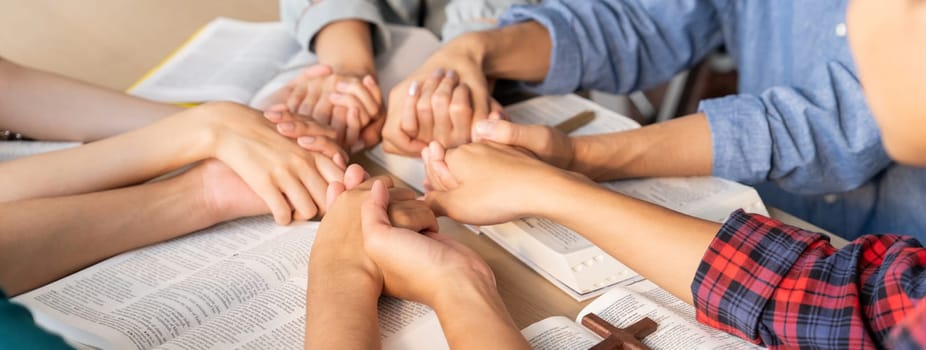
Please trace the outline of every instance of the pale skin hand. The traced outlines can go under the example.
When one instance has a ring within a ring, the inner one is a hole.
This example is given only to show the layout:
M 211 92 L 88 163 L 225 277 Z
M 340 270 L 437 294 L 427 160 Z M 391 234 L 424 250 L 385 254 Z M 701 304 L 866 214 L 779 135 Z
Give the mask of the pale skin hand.
M 720 228 L 719 224 L 694 218 L 604 189 L 585 178 L 538 161 L 528 154 L 506 146 L 474 143 L 445 152 L 434 143 L 436 154 L 427 158 L 426 165 L 428 178 L 434 189 L 427 194 L 426 200 L 436 212 L 447 215 L 460 222 L 475 224 L 491 224 L 527 216 L 543 217 L 564 225 L 580 233 L 612 256 L 688 303 L 692 302 L 690 284 L 707 247 Z M 608 218 L 608 225 L 602 225 L 600 218 Z M 484 176 L 485 172 L 491 169 L 493 176 Z
M 209 160 L 185 173 L 163 181 L 101 192 L 59 197 L 33 199 L 0 203 L 0 285 L 11 295 L 16 295 L 65 276 L 84 267 L 124 251 L 163 241 L 225 221 L 241 217 L 263 214 L 269 212 L 266 206 L 232 170 L 217 160 Z
M 306 221 L 324 210 L 324 193 L 329 182 L 340 180 L 344 169 L 322 153 L 307 151 L 279 134 L 260 112 L 232 103 L 214 103 L 187 110 L 162 120 L 150 126 L 76 148 L 0 163 L 0 201 L 8 201 L 92 192 L 135 184 L 197 161 L 212 158 L 219 158 L 242 177 L 268 205 L 278 223 L 287 224 L 294 218 Z M 49 171 L 48 164 L 54 164 L 54 171 Z M 62 172 L 70 175 L 61 178 Z
M 373 59 L 372 43 L 369 24 L 359 20 L 345 20 L 332 23 L 323 28 L 314 39 L 314 47 L 320 63 L 309 67 L 303 73 L 277 92 L 270 98 L 269 105 L 285 104 L 292 113 L 310 118 L 322 124 L 331 126 L 336 132 L 336 141 L 347 149 L 355 152 L 378 142 L 383 122 L 382 94 L 375 80 L 376 71 Z

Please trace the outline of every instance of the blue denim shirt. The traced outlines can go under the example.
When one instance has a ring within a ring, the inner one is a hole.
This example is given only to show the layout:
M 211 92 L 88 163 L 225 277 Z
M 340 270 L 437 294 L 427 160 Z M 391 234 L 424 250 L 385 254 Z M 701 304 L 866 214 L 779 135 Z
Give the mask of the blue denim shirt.
M 739 66 L 739 94 L 701 102 L 700 109 L 709 119 L 713 144 L 713 175 L 757 186 L 768 204 L 781 208 L 833 232 L 851 238 L 866 232 L 926 233 L 926 215 L 917 215 L 921 203 L 925 203 L 926 177 L 924 170 L 893 165 L 882 146 L 879 131 L 865 102 L 846 37 L 845 14 L 848 0 L 783 1 L 779 0 L 548 0 L 541 6 L 514 6 L 501 17 L 501 26 L 533 19 L 548 28 L 554 44 L 550 68 L 545 81 L 527 86 L 541 93 L 566 93 L 582 88 L 624 93 L 657 85 L 697 62 L 723 43 Z

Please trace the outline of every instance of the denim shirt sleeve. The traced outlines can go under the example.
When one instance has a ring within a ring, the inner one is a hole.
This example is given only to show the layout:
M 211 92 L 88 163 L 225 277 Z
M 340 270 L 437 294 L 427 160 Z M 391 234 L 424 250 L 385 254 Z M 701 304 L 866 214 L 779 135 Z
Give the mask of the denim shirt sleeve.
M 499 19 L 502 26 L 533 20 L 547 28 L 553 42 L 551 65 L 544 81 L 527 86 L 537 92 L 546 94 L 571 92 L 580 89 L 593 89 L 618 93 L 625 93 L 653 86 L 666 80 L 699 60 L 722 42 L 722 34 L 717 12 L 710 1 L 698 0 L 651 1 L 641 0 L 609 0 L 595 1 L 549 0 L 538 6 L 514 6 Z
M 836 63 L 830 63 L 828 68 L 832 80 L 829 87 L 813 91 L 805 91 L 788 87 L 773 87 L 758 95 L 740 94 L 702 102 L 699 109 L 707 115 L 712 135 L 713 151 L 713 175 L 749 184 L 772 181 L 790 192 L 805 194 L 821 194 L 850 190 L 860 186 L 891 163 L 882 146 L 879 130 L 865 102 L 862 89 L 850 71 Z
M 313 41 L 315 37 L 324 27 L 333 22 L 348 19 L 358 19 L 371 23 L 373 27 L 372 36 L 374 48 L 374 53 L 378 54 L 387 50 L 390 45 L 390 36 L 376 0 L 339 0 L 335 1 L 329 0 L 280 0 L 280 18 L 286 28 L 302 46 L 307 48 L 314 53 Z
M 445 9 L 446 22 L 442 29 L 442 40 L 448 41 L 462 34 L 469 32 L 486 30 L 495 28 L 498 22 L 498 18 L 509 8 L 515 5 L 526 5 L 539 3 L 539 0 L 451 0 Z

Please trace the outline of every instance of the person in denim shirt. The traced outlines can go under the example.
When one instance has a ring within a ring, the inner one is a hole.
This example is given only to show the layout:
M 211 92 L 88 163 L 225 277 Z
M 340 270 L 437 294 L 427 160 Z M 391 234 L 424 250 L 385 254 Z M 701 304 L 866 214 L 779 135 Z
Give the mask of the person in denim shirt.
M 464 72 L 475 69 L 492 78 L 506 78 L 526 81 L 525 87 L 542 94 L 559 94 L 584 88 L 623 93 L 655 86 L 692 65 L 723 44 L 735 60 L 739 71 L 739 94 L 701 102 L 699 114 L 612 137 L 602 136 L 576 146 L 576 164 L 598 181 L 631 177 L 713 175 L 757 186 L 766 202 L 801 217 L 830 231 L 843 233 L 852 238 L 867 232 L 926 232 L 918 203 L 926 203 L 922 190 L 926 184 L 925 171 L 892 163 L 883 149 L 877 128 L 866 104 L 846 39 L 846 0 L 827 0 L 804 2 L 782 1 L 684 0 L 662 1 L 622 0 L 582 1 L 552 0 L 537 6 L 515 6 L 501 16 L 499 30 L 462 36 L 448 44 L 396 90 L 403 90 L 438 67 Z M 488 88 L 484 76 L 461 74 L 461 81 L 481 97 Z M 408 94 L 394 93 L 389 118 L 401 111 Z M 388 143 L 399 127 L 387 120 L 384 137 Z M 414 154 L 421 151 L 399 144 L 398 153 Z M 588 144 L 605 145 L 585 154 Z M 473 120 L 486 118 L 477 112 Z

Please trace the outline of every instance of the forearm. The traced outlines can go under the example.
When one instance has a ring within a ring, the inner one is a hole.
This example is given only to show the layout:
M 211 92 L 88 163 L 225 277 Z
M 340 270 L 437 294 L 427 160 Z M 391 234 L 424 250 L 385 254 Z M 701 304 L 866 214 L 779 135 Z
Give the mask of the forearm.
M 192 123 L 197 115 L 178 115 L 163 120 L 153 125 L 79 147 L 0 163 L 0 202 L 92 192 L 135 184 L 163 174 L 187 164 L 206 158 L 213 136 L 208 130 Z
M 6 291 L 14 295 L 33 289 L 103 259 L 128 250 L 173 238 L 183 234 L 207 227 L 222 220 L 205 211 L 201 185 L 187 177 L 178 177 L 160 182 L 104 192 L 73 196 L 0 203 L 0 283 Z
M 493 282 L 457 276 L 450 284 L 442 286 L 445 293 L 436 298 L 433 307 L 436 312 L 449 345 L 454 349 L 484 349 L 493 348 L 516 349 L 529 349 L 528 345 L 510 317 Z M 474 330 L 478 330 L 479 336 L 473 336 Z
M 381 348 L 377 314 L 377 306 L 381 288 L 364 273 L 359 271 L 341 271 L 337 273 L 330 273 L 338 270 L 328 270 L 310 273 L 307 294 L 305 341 L 305 349 L 376 349 Z
M 544 201 L 535 201 L 543 207 L 537 214 L 562 224 L 578 232 L 624 264 L 687 302 L 692 304 L 691 285 L 696 271 L 708 246 L 719 230 L 721 225 L 687 216 L 661 207 L 615 193 L 591 183 L 572 180 L 559 180 L 556 184 L 547 187 L 557 189 L 546 194 Z M 601 218 L 607 218 L 607 223 L 602 224 Z
M 712 165 L 712 147 L 711 130 L 706 117 L 702 114 L 696 114 L 624 132 L 577 137 L 573 139 L 575 154 L 570 169 L 586 175 L 595 181 L 603 181 L 632 178 L 649 177 L 704 176 L 711 175 Z
M 486 75 L 495 78 L 535 82 L 544 80 L 549 69 L 552 52 L 552 43 L 547 29 L 535 22 L 530 21 L 494 30 L 463 35 L 449 44 L 458 46 L 463 50 L 476 57 L 477 62 L 481 62 Z
M 98 87 L 65 77 L 20 66 L 8 61 L 0 60 L 0 129 L 9 129 L 33 138 L 44 140 L 93 141 L 142 127 L 179 111 L 180 107 L 146 100 Z
M 335 72 L 346 74 L 364 75 L 368 74 L 375 75 L 376 71 L 375 67 L 371 28 L 371 24 L 361 20 L 348 19 L 334 22 L 324 27 L 315 38 L 314 47 L 320 63 L 329 65 L 334 68 Z

